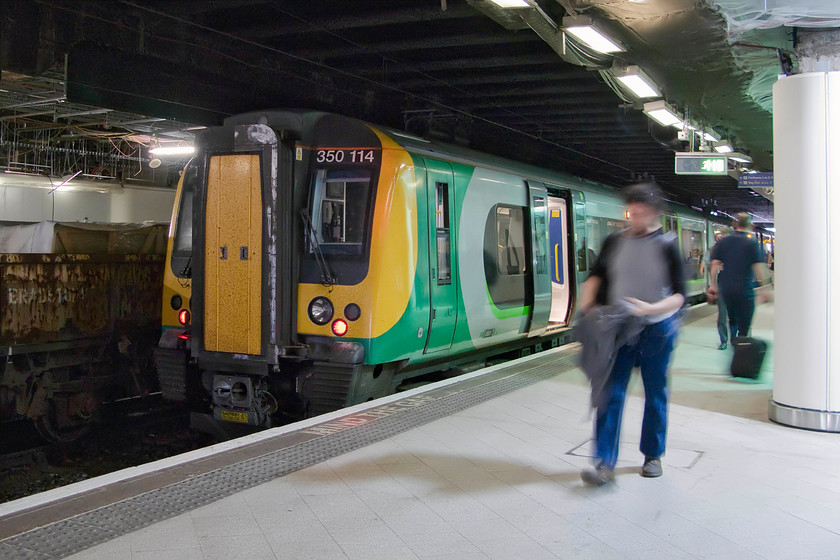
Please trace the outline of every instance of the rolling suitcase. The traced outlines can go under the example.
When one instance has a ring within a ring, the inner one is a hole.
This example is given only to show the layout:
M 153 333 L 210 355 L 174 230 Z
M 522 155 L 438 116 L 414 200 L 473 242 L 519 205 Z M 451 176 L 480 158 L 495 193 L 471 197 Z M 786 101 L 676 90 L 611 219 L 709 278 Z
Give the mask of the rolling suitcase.
M 737 337 L 732 340 L 732 347 L 734 352 L 730 370 L 732 377 L 754 379 L 758 378 L 764 359 L 767 347 L 767 343 L 761 340 L 749 337 Z

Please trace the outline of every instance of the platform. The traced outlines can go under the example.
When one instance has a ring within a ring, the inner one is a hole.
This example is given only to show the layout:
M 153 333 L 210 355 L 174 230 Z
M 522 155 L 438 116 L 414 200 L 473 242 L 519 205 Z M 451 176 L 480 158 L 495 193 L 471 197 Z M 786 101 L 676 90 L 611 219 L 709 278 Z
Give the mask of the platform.
M 638 476 L 642 458 L 637 449 L 643 403 L 638 375 L 627 405 L 616 483 L 598 489 L 584 486 L 578 473 L 590 463 L 591 420 L 588 408 L 588 389 L 572 349 L 555 350 L 385 399 L 157 463 L 0 506 L 0 557 L 7 559 L 139 560 L 157 558 L 192 560 L 277 559 L 451 560 L 524 559 L 836 559 L 840 548 L 840 443 L 838 435 L 794 429 L 771 423 L 766 417 L 772 382 L 772 346 L 761 378 L 755 382 L 735 381 L 725 373 L 730 351 L 719 351 L 713 314 L 684 325 L 674 357 L 668 445 L 662 478 L 646 479 Z M 773 306 L 758 307 L 753 335 L 772 342 Z M 29 529 L 37 520 L 43 528 Z

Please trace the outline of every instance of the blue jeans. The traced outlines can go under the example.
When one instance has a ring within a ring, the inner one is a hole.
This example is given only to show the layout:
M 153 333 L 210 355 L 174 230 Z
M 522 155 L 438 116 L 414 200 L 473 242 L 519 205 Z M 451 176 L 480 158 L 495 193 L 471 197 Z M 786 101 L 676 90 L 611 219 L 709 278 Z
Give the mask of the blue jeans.
M 754 294 L 727 294 L 722 297 L 729 317 L 730 338 L 733 339 L 737 336 L 741 337 L 745 337 L 749 336 L 751 325 L 755 310 L 755 303 Z
M 721 296 L 717 301 L 718 312 L 717 327 L 721 344 L 725 343 L 729 340 L 727 308 Z
M 668 392 L 666 376 L 670 358 L 676 339 L 680 322 L 679 318 L 675 316 L 660 322 L 646 326 L 636 341 L 620 348 L 610 376 L 609 401 L 597 411 L 595 422 L 596 454 L 600 463 L 612 469 L 617 464 L 621 423 L 627 388 L 633 367 L 639 364 L 645 392 L 645 404 L 640 446 L 640 450 L 646 457 L 657 458 L 664 454 L 666 441 Z

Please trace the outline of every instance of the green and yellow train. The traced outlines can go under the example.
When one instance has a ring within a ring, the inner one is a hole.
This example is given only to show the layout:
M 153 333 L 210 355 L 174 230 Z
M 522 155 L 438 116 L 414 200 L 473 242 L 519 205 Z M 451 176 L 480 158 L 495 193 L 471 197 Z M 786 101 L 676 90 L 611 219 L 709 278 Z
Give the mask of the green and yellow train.
M 436 371 L 456 372 L 494 356 L 517 354 L 556 346 L 570 339 L 576 296 L 604 236 L 626 224 L 618 190 L 563 174 L 416 137 L 403 132 L 328 113 L 300 111 L 266 111 L 234 116 L 198 135 L 196 155 L 183 171 L 171 225 L 163 301 L 163 330 L 155 361 L 166 398 L 185 401 L 223 421 L 266 427 L 286 419 L 315 415 L 390 394 L 409 379 Z M 702 296 L 708 283 L 699 266 L 718 226 L 691 209 L 674 206 L 664 218 L 664 227 L 678 231 L 691 295 Z

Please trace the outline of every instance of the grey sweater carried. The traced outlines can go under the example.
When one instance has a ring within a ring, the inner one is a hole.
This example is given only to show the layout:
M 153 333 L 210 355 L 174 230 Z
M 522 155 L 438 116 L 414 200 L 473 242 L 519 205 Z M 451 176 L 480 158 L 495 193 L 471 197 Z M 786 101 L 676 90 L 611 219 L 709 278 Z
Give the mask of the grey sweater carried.
M 663 321 L 674 315 L 678 310 L 656 315 L 636 316 L 631 313 L 632 305 L 624 299 L 630 297 L 653 303 L 676 293 L 685 294 L 682 265 L 674 233 L 664 234 L 660 229 L 650 234 L 640 237 L 625 236 L 626 229 L 616 232 L 607 237 L 590 275 L 601 278 L 598 306 L 578 320 L 576 329 L 577 339 L 583 346 L 580 358 L 580 365 L 592 385 L 591 404 L 595 409 L 606 405 L 608 381 L 620 348 L 626 344 L 634 342 L 645 326 Z
M 632 314 L 627 305 L 618 304 L 597 307 L 587 314 L 580 317 L 576 330 L 577 340 L 582 343 L 582 350 L 580 354 L 580 366 L 591 383 L 591 406 L 599 409 L 607 404 L 609 392 L 605 390 L 619 350 L 622 346 L 635 340 L 646 326 L 644 318 Z

